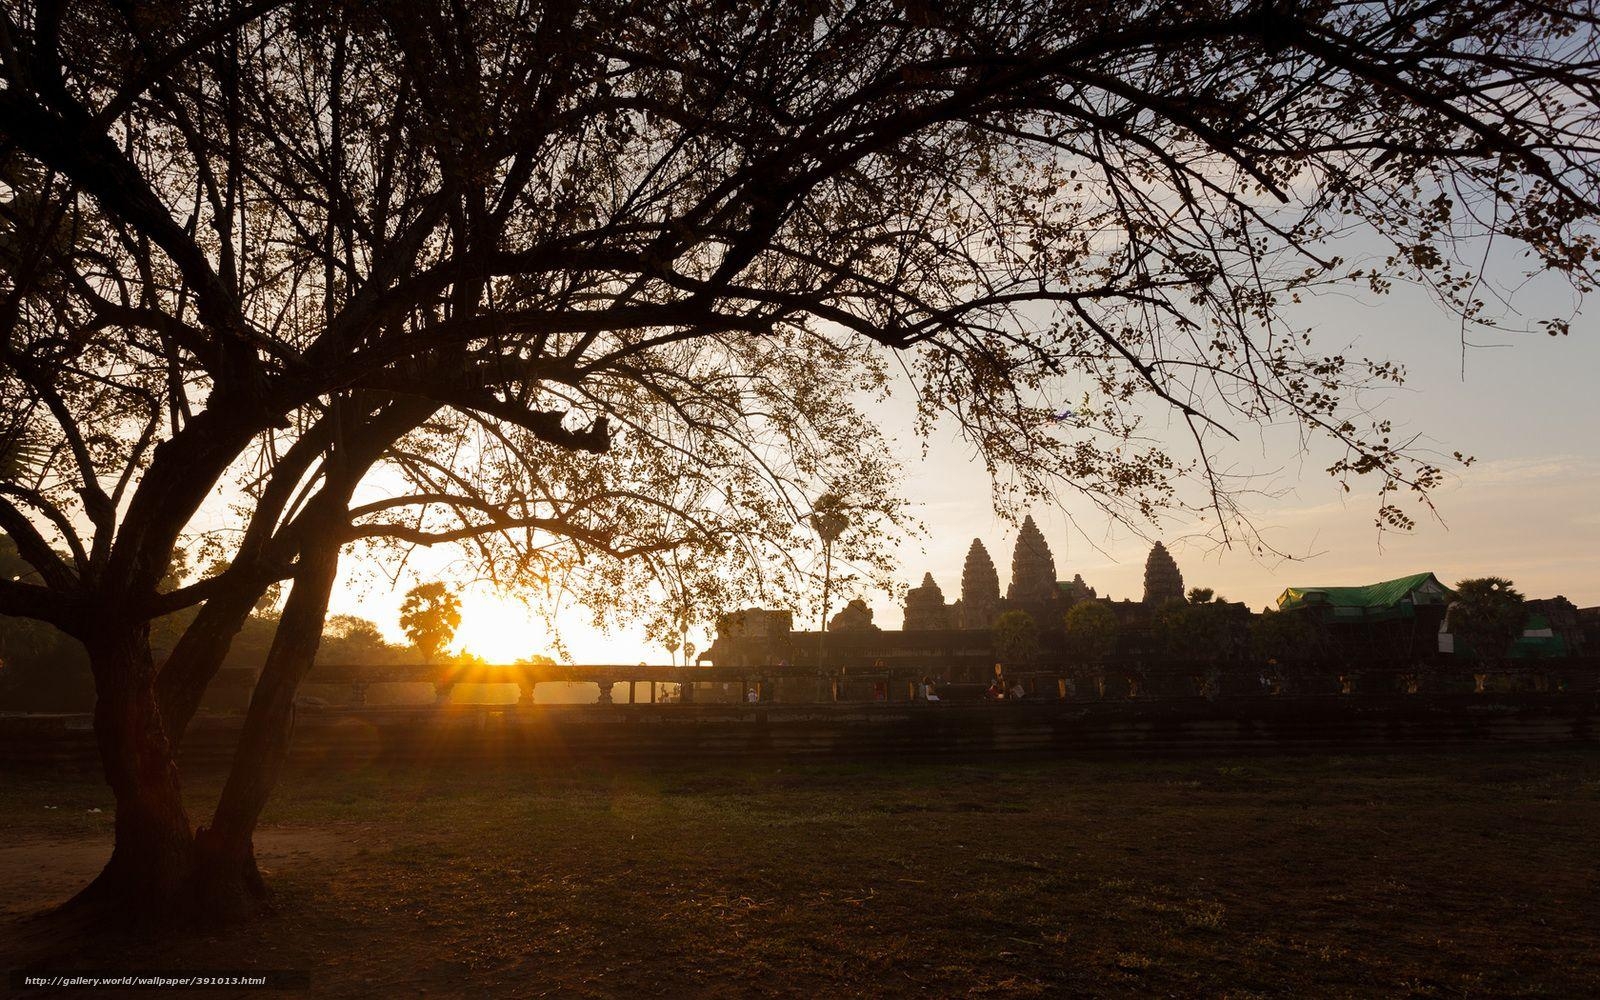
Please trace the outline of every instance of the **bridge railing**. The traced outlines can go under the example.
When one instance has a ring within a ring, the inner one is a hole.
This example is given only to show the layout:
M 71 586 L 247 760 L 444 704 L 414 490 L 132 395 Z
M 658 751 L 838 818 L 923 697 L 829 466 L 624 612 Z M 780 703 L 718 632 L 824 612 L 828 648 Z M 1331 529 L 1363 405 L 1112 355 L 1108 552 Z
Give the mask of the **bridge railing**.
M 346 689 L 346 697 L 333 699 L 351 707 L 366 706 L 368 689 L 375 684 L 408 683 L 433 685 L 435 705 L 449 705 L 459 684 L 516 684 L 521 705 L 534 705 L 540 683 L 590 683 L 598 685 L 600 704 L 612 703 L 617 685 L 627 685 L 629 703 L 693 702 L 716 691 L 716 700 L 744 702 L 752 693 L 762 703 L 901 702 L 921 700 L 926 671 L 911 666 L 824 669 L 809 665 L 735 666 L 693 666 L 590 664 L 441 665 L 437 664 L 319 664 L 308 674 L 305 684 Z M 1573 658 L 1516 663 L 1492 668 L 1456 663 L 1372 664 L 1360 669 L 1336 665 L 1316 669 L 1250 665 L 1213 667 L 1173 664 L 1097 669 L 1059 667 L 1006 671 L 1001 679 L 1007 689 L 1021 683 L 1026 699 L 1086 701 L 1298 695 L 1412 694 L 1528 692 L 1592 692 L 1600 687 L 1600 658 Z M 954 683 L 942 678 L 933 688 L 943 700 L 981 700 L 991 678 L 975 676 Z M 247 693 L 254 684 L 255 670 L 222 670 L 214 689 Z

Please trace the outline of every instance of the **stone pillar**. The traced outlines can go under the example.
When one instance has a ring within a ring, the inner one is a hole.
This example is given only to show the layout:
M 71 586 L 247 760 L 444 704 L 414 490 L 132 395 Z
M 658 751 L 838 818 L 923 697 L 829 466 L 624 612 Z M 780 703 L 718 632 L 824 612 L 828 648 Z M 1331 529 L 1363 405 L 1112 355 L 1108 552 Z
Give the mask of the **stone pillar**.
M 608 680 L 602 680 L 596 683 L 599 689 L 599 695 L 597 703 L 606 705 L 613 704 L 612 691 L 612 682 Z
M 695 699 L 694 697 L 695 685 L 693 681 L 689 680 L 683 680 L 679 682 L 680 689 L 679 702 L 683 704 L 693 704 Z
M 519 706 L 531 706 L 535 704 L 535 696 L 536 682 L 531 680 L 522 680 L 518 682 L 519 688 Z
M 358 681 L 352 683 L 350 687 L 350 704 L 354 707 L 364 707 L 366 704 L 366 694 L 368 686 L 366 682 Z
M 436 681 L 435 685 L 436 691 L 435 705 L 440 707 L 445 706 L 450 704 L 455 683 L 452 679 L 444 681 Z

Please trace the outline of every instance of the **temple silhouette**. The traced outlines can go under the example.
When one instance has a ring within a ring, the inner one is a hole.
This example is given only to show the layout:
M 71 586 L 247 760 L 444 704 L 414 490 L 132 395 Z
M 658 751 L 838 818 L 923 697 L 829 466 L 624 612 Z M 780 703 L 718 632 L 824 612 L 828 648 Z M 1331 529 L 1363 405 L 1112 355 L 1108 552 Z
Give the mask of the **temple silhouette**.
M 1054 553 L 1031 515 L 1025 517 L 1012 548 L 1009 580 L 1003 595 L 995 563 L 981 538 L 974 538 L 965 557 L 958 598 L 950 602 L 931 572 L 906 593 L 900 630 L 884 629 L 873 621 L 873 610 L 861 599 L 852 600 L 829 620 L 827 632 L 793 630 L 792 611 L 752 608 L 720 616 L 715 642 L 698 659 L 719 666 L 779 666 L 811 664 L 833 668 L 866 668 L 921 663 L 945 677 L 975 679 L 992 674 L 994 663 L 989 631 L 998 617 L 1012 611 L 1026 612 L 1038 626 L 1047 652 L 1059 645 L 1065 614 L 1081 601 L 1101 600 L 1113 609 L 1128 635 L 1136 641 L 1152 610 L 1168 600 L 1183 599 L 1183 579 L 1174 560 L 1160 541 L 1154 545 L 1147 559 L 1143 600 L 1114 602 L 1102 597 L 1078 573 L 1068 580 L 1059 579 Z
M 974 538 L 965 557 L 958 598 L 950 600 L 931 572 L 906 593 L 900 630 L 881 628 L 865 601 L 853 600 L 830 618 L 827 631 L 794 631 L 792 611 L 751 608 L 719 616 L 716 640 L 698 659 L 719 667 L 815 667 L 827 671 L 923 671 L 949 680 L 974 682 L 993 676 L 999 669 L 991 629 L 1008 612 L 1026 612 L 1037 626 L 1038 648 L 1025 668 L 1051 674 L 1083 664 L 1064 634 L 1067 612 L 1087 600 L 1101 603 L 1115 619 L 1115 647 L 1101 658 L 1103 664 L 1138 673 L 1210 663 L 1278 662 L 1271 653 L 1253 649 L 1252 629 L 1263 616 L 1200 590 L 1189 601 L 1180 567 L 1162 542 L 1154 542 L 1145 561 L 1142 598 L 1111 601 L 1077 574 L 1064 581 L 1046 539 L 1030 515 L 1024 519 L 1012 548 L 1009 581 L 1002 594 L 996 565 L 982 539 Z M 1447 619 L 1453 592 L 1428 572 L 1362 586 L 1289 587 L 1278 600 L 1277 612 L 1291 614 L 1316 634 L 1316 648 L 1304 654 L 1330 674 L 1338 663 L 1425 661 L 1459 652 Z M 1580 609 L 1561 597 L 1527 602 L 1528 626 L 1508 652 L 1513 659 L 1567 657 L 1600 646 L 1600 608 Z M 1212 603 L 1211 626 L 1201 626 L 1192 641 L 1175 642 L 1170 632 L 1174 606 Z

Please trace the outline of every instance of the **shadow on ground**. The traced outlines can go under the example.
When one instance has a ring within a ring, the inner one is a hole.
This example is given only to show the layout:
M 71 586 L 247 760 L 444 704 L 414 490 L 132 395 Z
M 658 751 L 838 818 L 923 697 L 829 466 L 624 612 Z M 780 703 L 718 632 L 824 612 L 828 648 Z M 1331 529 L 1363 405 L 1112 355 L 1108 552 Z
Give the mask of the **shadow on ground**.
M 310 969 L 314 996 L 528 995 L 573 996 L 921 995 L 1570 996 L 1600 993 L 1600 749 L 1114 762 L 1070 760 L 803 766 L 775 764 L 660 768 L 578 765 L 564 771 L 372 769 L 287 775 L 259 842 L 280 914 L 249 926 L 187 935 L 41 935 L 35 913 L 91 878 L 110 847 L 107 794 L 93 781 L 9 780 L 0 795 L 0 824 L 15 832 L 0 850 L 1 954 L 5 965 Z M 196 815 L 215 794 L 215 778 L 194 786 Z

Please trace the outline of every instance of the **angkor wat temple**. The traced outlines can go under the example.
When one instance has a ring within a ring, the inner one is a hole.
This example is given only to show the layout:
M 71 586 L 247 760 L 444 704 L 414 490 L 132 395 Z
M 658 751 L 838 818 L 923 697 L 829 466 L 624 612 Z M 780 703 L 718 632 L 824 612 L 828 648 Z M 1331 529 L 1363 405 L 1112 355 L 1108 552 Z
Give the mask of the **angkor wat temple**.
M 1000 593 L 998 573 L 982 540 L 974 537 L 964 564 L 959 599 L 948 605 L 932 574 L 926 574 L 920 587 L 912 588 L 906 595 L 903 630 L 958 629 L 964 630 L 987 629 L 999 615 L 1012 610 L 1026 611 L 1040 624 L 1057 621 L 1076 602 L 1098 596 L 1077 574 L 1071 581 L 1057 581 L 1053 553 L 1031 516 L 1025 518 L 1013 549 L 1010 582 L 1003 598 Z M 830 630 L 839 627 L 830 621 Z
M 903 625 L 899 631 L 883 630 L 873 622 L 873 610 L 858 598 L 830 618 L 827 632 L 792 631 L 792 612 L 752 609 L 721 616 L 716 641 L 699 659 L 721 666 L 750 666 L 812 663 L 845 668 L 920 662 L 948 676 L 982 676 L 994 669 L 989 630 L 998 617 L 1010 611 L 1024 611 L 1035 620 L 1047 648 L 1058 641 L 1066 612 L 1083 600 L 1106 600 L 1077 573 L 1069 580 L 1058 580 L 1054 555 L 1031 515 L 1023 522 L 1012 551 L 1010 580 L 1002 597 L 997 569 L 982 539 L 974 538 L 965 559 L 958 598 L 950 602 L 930 572 L 905 595 Z M 1183 597 L 1183 580 L 1172 558 L 1158 541 L 1147 559 L 1143 601 L 1106 602 L 1126 625 L 1144 621 L 1149 610 L 1170 599 Z
M 814 666 L 825 672 L 922 671 L 951 680 L 978 681 L 997 672 L 991 626 L 1006 612 L 1025 611 L 1037 626 L 1038 646 L 1031 665 L 1044 670 L 1057 669 L 1082 659 L 1069 649 L 1065 626 L 1066 613 L 1082 601 L 1097 601 L 1115 617 L 1115 648 L 1097 662 L 1137 673 L 1220 663 L 1278 662 L 1273 652 L 1253 649 L 1252 629 L 1260 616 L 1200 590 L 1196 598 L 1212 607 L 1194 638 L 1174 633 L 1173 615 L 1163 611 L 1186 600 L 1183 575 L 1163 544 L 1155 542 L 1146 559 L 1141 600 L 1110 601 L 1078 576 L 1061 581 L 1048 543 L 1030 516 L 1024 521 L 1012 551 L 1010 580 L 1003 595 L 995 565 L 982 541 L 974 538 L 966 557 L 958 598 L 950 602 L 931 573 L 906 593 L 902 630 L 880 630 L 867 603 L 856 599 L 830 618 L 828 631 L 793 631 L 793 612 L 751 609 L 721 616 L 715 642 L 699 659 L 721 667 Z M 1340 664 L 1431 661 L 1457 653 L 1446 615 L 1454 592 L 1430 574 L 1422 573 L 1362 586 L 1288 587 L 1278 599 L 1278 611 L 1289 613 L 1301 635 L 1292 658 L 1333 677 Z M 1511 659 L 1569 657 L 1600 647 L 1600 608 L 1578 610 L 1563 598 L 1526 602 L 1527 624 L 1508 652 Z

